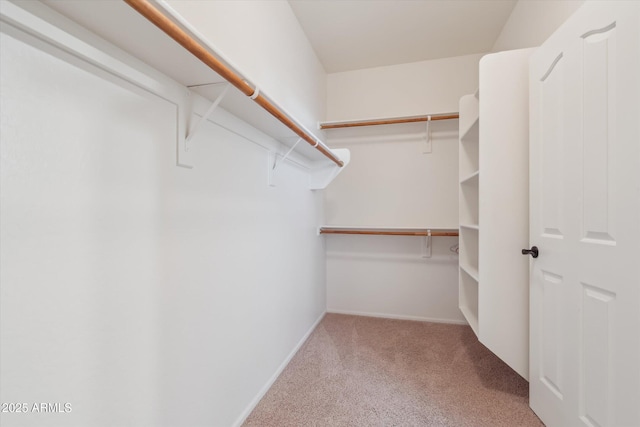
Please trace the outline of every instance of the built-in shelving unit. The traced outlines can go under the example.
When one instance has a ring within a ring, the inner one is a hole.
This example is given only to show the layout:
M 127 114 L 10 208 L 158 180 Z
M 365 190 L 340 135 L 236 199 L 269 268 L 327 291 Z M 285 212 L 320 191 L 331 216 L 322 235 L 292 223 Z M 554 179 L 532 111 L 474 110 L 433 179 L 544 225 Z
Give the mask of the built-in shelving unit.
M 474 95 L 468 95 L 461 98 L 459 128 L 460 139 L 459 156 L 459 173 L 460 179 L 459 202 L 460 243 L 459 286 L 459 308 L 476 334 L 478 334 L 479 259 L 478 255 L 479 231 L 479 182 L 480 178 L 479 161 L 479 99 Z
M 529 260 L 521 255 L 521 248 L 528 247 L 528 62 L 531 50 L 525 49 L 486 55 L 480 62 L 479 93 L 462 97 L 460 101 L 459 139 L 459 255 L 459 307 L 467 321 L 482 343 L 523 377 L 528 378 L 528 358 Z

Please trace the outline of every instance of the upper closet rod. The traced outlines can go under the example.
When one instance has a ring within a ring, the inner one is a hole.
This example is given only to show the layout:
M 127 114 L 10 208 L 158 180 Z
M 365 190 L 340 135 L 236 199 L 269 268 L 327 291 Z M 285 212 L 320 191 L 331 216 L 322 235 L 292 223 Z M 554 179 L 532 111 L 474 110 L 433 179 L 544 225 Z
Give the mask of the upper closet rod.
M 165 15 L 147 0 L 123 0 L 129 5 L 191 53 L 247 96 L 251 97 L 255 102 L 299 136 L 340 167 L 345 163 L 341 160 L 319 141 L 302 129 L 287 116 L 277 107 L 270 102 L 262 95 L 257 87 L 252 88 L 248 82 L 213 55 L 208 50 Z
M 374 120 L 339 122 L 329 123 L 331 122 L 320 123 L 320 129 L 324 130 L 329 129 L 355 127 L 407 123 L 433 121 L 442 120 L 459 119 L 459 113 L 450 113 L 450 114 L 419 116 L 395 118 Z

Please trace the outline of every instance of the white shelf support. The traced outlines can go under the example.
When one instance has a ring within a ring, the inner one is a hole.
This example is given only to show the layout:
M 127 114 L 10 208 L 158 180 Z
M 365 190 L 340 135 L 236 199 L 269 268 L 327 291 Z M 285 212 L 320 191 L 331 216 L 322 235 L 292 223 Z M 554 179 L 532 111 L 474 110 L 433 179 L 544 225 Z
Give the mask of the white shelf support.
M 425 245 L 423 258 L 431 258 L 432 256 L 432 235 L 431 230 L 427 230 L 427 235 L 425 238 L 424 243 Z
M 432 120 L 432 116 L 428 115 L 430 116 L 427 116 L 426 125 L 425 144 L 424 144 L 422 153 L 424 154 L 428 154 L 432 153 L 431 131 L 430 126 Z
M 295 149 L 296 147 L 303 139 L 299 138 L 296 142 L 282 157 L 280 161 L 277 160 L 277 153 L 270 151 L 268 161 L 268 185 L 272 187 L 276 186 L 274 181 L 276 172 L 279 165 L 282 164 Z
M 195 100 L 192 92 L 190 90 L 190 101 L 187 101 L 184 107 L 179 108 L 178 115 L 178 132 L 177 165 L 188 168 L 192 168 L 194 163 L 191 151 L 191 141 L 201 129 L 203 124 L 208 120 L 228 92 L 231 84 L 225 83 L 212 83 L 212 85 L 224 84 L 225 86 L 221 93 L 219 94 L 207 110 L 195 124 L 191 122 L 192 120 L 195 107 Z
M 301 138 L 299 138 L 296 142 L 287 152 L 280 161 L 280 162 L 275 163 L 273 167 L 273 170 L 276 170 L 277 166 L 279 165 L 287 159 L 291 152 L 293 152 L 296 147 L 303 139 Z
M 192 127 L 187 134 L 185 140 L 185 151 L 189 151 L 190 146 L 190 142 L 197 133 L 215 110 L 228 92 L 231 85 L 227 83 L 222 91 L 202 117 Z

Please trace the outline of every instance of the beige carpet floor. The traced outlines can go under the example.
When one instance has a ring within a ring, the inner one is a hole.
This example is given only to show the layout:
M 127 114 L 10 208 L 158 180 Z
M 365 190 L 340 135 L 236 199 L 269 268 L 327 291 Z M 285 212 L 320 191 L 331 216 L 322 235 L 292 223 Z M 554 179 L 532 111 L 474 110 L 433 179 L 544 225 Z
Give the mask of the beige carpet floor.
M 466 326 L 327 314 L 322 321 L 244 423 L 246 427 L 379 426 L 453 426 L 458 427 L 539 426 L 543 425 L 528 406 L 528 383 L 479 343 L 471 329 Z

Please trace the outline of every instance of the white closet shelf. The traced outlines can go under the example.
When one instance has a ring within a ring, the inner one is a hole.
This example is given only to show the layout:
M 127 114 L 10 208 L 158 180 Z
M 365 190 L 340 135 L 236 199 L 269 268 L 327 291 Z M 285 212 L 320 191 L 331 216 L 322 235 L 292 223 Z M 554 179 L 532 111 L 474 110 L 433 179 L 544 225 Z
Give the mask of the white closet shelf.
M 474 180 L 478 181 L 477 180 L 479 176 L 479 170 L 476 171 L 460 180 L 460 184 L 466 184 L 470 183 Z
M 479 117 L 476 117 L 475 119 L 465 131 L 464 130 L 460 137 L 461 142 L 478 142 L 479 132 Z
M 460 228 L 462 228 L 472 230 L 479 231 L 479 225 L 477 224 L 460 224 Z
M 417 236 L 448 237 L 454 237 L 459 235 L 459 230 L 455 228 L 416 228 L 382 227 L 357 227 L 335 226 L 321 226 L 319 229 L 319 234 L 339 234 L 362 235 L 376 235 L 399 236 Z
M 476 335 L 478 335 L 479 316 L 478 315 L 478 300 L 479 290 L 477 277 L 474 277 L 461 267 L 460 272 L 459 304 L 459 308 Z
M 45 13 L 51 15 L 51 9 L 83 27 L 82 31 L 69 22 L 70 34 L 81 34 L 85 28 L 113 45 L 106 51 L 111 55 L 114 46 L 164 74 L 194 92 L 213 102 L 227 83 L 226 79 L 206 65 L 131 7 L 124 2 L 47 2 Z M 234 86 L 219 104 L 222 108 L 289 149 L 302 137 L 284 124 L 287 120 L 309 137 L 295 147 L 295 152 L 307 160 L 312 168 L 335 164 L 340 165 L 344 160 L 307 129 L 294 117 L 266 97 L 263 91 L 245 82 L 246 86 L 240 85 L 244 92 Z M 241 80 L 247 80 L 233 63 L 217 53 L 212 42 L 206 40 L 165 2 L 151 2 L 132 0 L 131 4 L 150 4 L 175 25 L 176 29 L 185 32 L 204 52 L 218 58 L 221 64 L 235 72 Z M 275 116 L 260 106 L 267 103 L 274 105 Z M 52 21 L 62 21 L 53 16 Z M 93 40 L 99 39 L 91 34 Z M 113 22 L 121 23 L 116 27 Z M 44 5 L 38 5 L 41 11 Z
M 478 269 L 471 266 L 461 264 L 463 263 L 461 262 L 459 266 L 461 270 L 465 273 L 470 277 L 475 280 L 476 283 L 480 282 L 479 281 L 479 276 Z
M 459 308 L 463 314 L 463 315 L 476 335 L 477 337 L 478 333 L 478 317 L 477 313 L 472 310 L 469 306 L 461 304 Z

